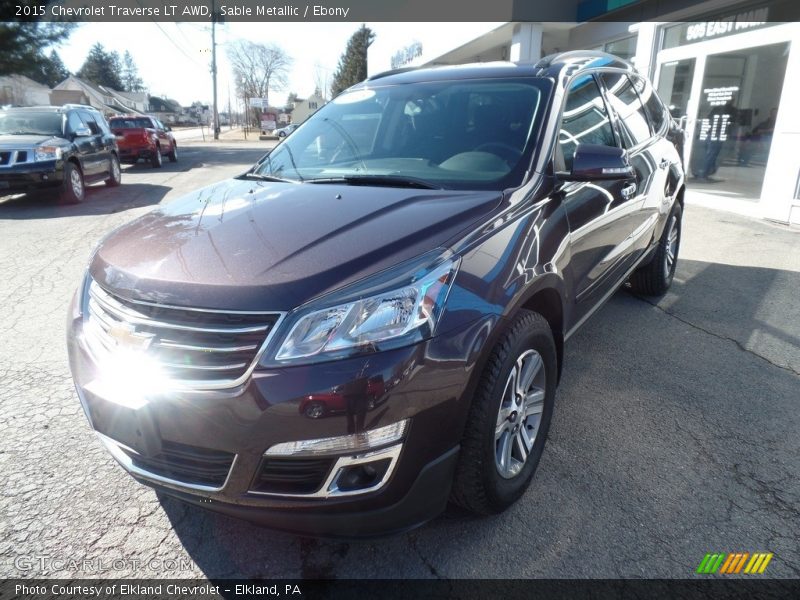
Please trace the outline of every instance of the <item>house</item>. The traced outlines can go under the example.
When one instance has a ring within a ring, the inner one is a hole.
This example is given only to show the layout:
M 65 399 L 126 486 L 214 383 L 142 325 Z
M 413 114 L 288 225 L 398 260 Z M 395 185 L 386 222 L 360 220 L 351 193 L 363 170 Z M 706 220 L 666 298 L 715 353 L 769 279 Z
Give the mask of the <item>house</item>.
M 51 96 L 51 102 L 56 105 L 78 101 L 96 108 L 108 117 L 120 114 L 127 114 L 132 113 L 145 114 L 149 108 L 144 99 L 148 95 L 140 93 L 121 92 L 108 87 L 94 84 L 74 76 L 70 76 L 55 87 Z
M 149 96 L 149 112 L 164 123 L 170 124 L 174 124 L 182 120 L 183 109 L 178 102 L 165 97 L 153 96 Z
M 292 123 L 300 125 L 303 122 L 327 102 L 319 94 L 314 94 L 305 100 L 297 99 L 293 104 L 293 109 L 291 113 Z
M 5 105 L 30 106 L 39 105 L 46 105 L 50 104 L 50 88 L 42 84 L 38 83 L 27 77 L 20 75 L 9 75 L 0 77 L 0 106 Z

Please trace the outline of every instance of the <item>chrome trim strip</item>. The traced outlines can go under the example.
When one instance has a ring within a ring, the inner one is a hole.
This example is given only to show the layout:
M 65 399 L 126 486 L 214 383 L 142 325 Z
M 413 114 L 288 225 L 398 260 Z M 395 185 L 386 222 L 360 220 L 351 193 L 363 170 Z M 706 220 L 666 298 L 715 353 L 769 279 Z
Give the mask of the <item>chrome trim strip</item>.
M 217 352 L 222 353 L 230 353 L 258 349 L 258 344 L 243 346 L 200 346 L 189 344 L 180 343 L 162 339 L 159 339 L 154 345 L 164 348 L 172 348 L 200 352 L 213 353 Z
M 134 465 L 132 460 L 127 453 L 139 454 L 138 452 L 97 431 L 94 431 L 115 460 L 124 468 L 131 473 L 140 477 L 181 490 L 181 489 L 205 492 L 218 492 L 224 489 L 228 483 L 238 458 L 238 454 L 234 455 L 232 462 L 225 480 L 221 487 L 216 487 L 199 484 L 192 484 L 169 478 L 145 470 Z
M 252 333 L 266 331 L 270 325 L 262 325 L 243 327 L 200 327 L 185 325 L 152 319 L 144 315 L 132 311 L 121 305 L 108 295 L 102 298 L 91 285 L 89 290 L 90 298 L 89 305 L 90 309 L 93 300 L 113 316 L 131 323 L 147 326 L 184 331 L 192 331 L 206 333 L 220 333 L 229 334 Z
M 269 329 L 264 340 L 255 354 L 248 368 L 238 377 L 234 379 L 200 380 L 172 379 L 174 386 L 169 391 L 176 391 L 200 393 L 215 391 L 229 391 L 234 390 L 245 383 L 250 377 L 258 365 L 273 339 L 280 329 L 283 322 L 287 316 L 287 312 L 281 311 L 266 311 L 262 312 L 252 311 L 222 311 L 200 310 L 198 312 L 245 314 L 254 314 L 276 316 L 277 318 Z M 88 343 L 84 338 L 83 346 L 95 362 L 99 362 L 99 358 L 92 348 L 92 344 Z M 165 305 L 152 304 L 153 306 L 183 310 L 195 310 L 190 308 Z M 99 288 L 100 286 L 93 279 L 88 287 L 94 284 Z M 86 329 L 86 323 L 91 321 L 84 320 L 84 332 Z M 94 337 L 99 338 L 95 331 Z
M 234 364 L 222 365 L 193 365 L 172 363 L 159 361 L 160 365 L 167 368 L 196 370 L 217 371 L 223 371 L 241 368 L 247 366 L 246 362 Z
M 360 495 L 376 491 L 383 487 L 389 481 L 398 461 L 403 444 L 401 443 L 390 447 L 358 455 L 340 456 L 329 473 L 323 485 L 315 492 L 308 494 L 294 494 L 267 492 L 248 490 L 249 494 L 274 497 L 313 499 L 317 498 L 322 499 Z M 375 484 L 368 488 L 343 491 L 338 488 L 337 482 L 344 469 L 350 466 L 366 463 L 387 458 L 391 459 L 388 469 L 382 478 Z

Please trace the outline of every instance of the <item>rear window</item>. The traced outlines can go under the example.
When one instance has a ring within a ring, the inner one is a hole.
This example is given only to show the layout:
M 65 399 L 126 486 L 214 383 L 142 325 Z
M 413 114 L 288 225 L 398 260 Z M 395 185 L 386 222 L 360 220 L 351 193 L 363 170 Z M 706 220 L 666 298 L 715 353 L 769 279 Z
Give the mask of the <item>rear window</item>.
M 151 128 L 152 124 L 150 120 L 146 118 L 111 118 L 109 122 L 110 127 L 117 129 L 128 129 Z

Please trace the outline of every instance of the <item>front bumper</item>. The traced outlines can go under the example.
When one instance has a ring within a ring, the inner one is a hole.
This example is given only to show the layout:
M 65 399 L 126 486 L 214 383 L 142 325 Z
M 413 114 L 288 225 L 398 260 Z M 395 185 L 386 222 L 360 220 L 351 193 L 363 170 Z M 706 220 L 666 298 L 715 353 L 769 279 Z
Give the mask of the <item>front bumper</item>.
M 0 194 L 14 192 L 21 192 L 58 187 L 63 183 L 63 161 L 43 161 L 36 163 L 23 164 L 0 168 Z
M 197 485 L 144 473 L 119 460 L 139 481 L 201 507 L 262 523 L 273 528 L 318 536 L 355 537 L 385 534 L 412 528 L 438 515 L 446 506 L 466 412 L 465 398 L 472 367 L 470 351 L 486 326 L 481 320 L 452 335 L 442 335 L 414 346 L 328 363 L 270 369 L 257 369 L 241 387 L 228 391 L 166 393 L 136 408 L 120 404 L 112 392 L 98 393 L 92 382 L 98 378 L 97 367 L 82 344 L 82 320 L 71 312 L 68 345 L 72 372 L 80 400 L 92 427 L 102 436 L 145 457 L 158 455 L 165 444 L 181 444 L 235 457 L 222 485 Z M 406 419 L 410 420 L 397 461 L 383 486 L 373 491 L 355 495 L 318 497 L 258 493 L 255 486 L 266 450 L 280 443 L 349 435 L 390 425 Z M 380 397 L 355 402 L 356 410 L 329 410 L 322 416 L 306 411 L 309 397 L 323 397 L 324 392 L 344 387 L 358 377 L 384 381 Z

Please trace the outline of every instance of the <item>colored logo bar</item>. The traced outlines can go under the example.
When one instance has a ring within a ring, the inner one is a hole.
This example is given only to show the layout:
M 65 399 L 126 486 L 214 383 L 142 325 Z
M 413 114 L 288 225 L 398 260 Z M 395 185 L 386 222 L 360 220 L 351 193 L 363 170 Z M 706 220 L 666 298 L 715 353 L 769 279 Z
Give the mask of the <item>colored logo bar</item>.
M 736 553 L 707 553 L 697 568 L 695 573 L 702 574 L 738 574 L 742 573 L 747 574 L 762 574 L 773 557 L 773 553 L 757 553 L 740 552 Z

